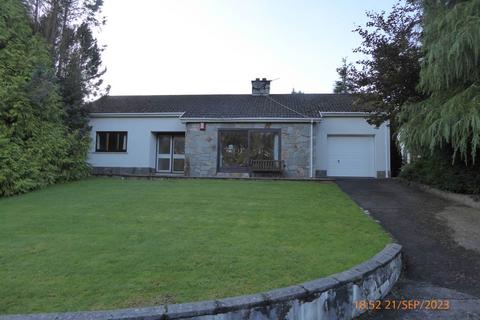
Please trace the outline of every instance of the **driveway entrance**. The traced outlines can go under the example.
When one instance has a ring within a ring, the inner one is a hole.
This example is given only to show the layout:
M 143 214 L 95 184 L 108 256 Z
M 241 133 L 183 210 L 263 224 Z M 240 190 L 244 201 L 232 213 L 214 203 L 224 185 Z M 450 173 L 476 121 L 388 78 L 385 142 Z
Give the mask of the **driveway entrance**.
M 389 299 L 417 299 L 442 298 L 450 300 L 450 311 L 433 311 L 401 312 L 385 311 L 362 317 L 368 319 L 480 319 L 480 211 L 427 193 L 393 180 L 360 179 L 350 180 L 336 181 L 340 188 L 382 225 L 403 248 L 405 267 L 402 280 L 391 294 Z

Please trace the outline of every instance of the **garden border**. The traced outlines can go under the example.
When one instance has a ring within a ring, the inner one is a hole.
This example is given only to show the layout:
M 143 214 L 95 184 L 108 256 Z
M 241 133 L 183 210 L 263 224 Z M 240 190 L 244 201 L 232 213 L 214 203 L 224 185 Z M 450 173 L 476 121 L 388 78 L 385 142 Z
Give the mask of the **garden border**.
M 466 206 L 477 209 L 480 209 L 480 195 L 456 193 L 439 189 L 431 186 L 414 181 L 409 180 L 402 178 L 396 177 L 398 178 L 394 178 L 402 183 L 403 183 L 421 190 L 448 200 L 454 201 Z
M 211 320 L 278 319 L 351 319 L 367 311 L 366 306 L 358 302 L 378 300 L 384 297 L 392 288 L 400 276 L 402 267 L 401 245 L 393 243 L 388 245 L 380 252 L 372 258 L 343 272 L 301 284 L 256 294 L 215 300 L 190 303 L 165 305 L 152 307 L 123 309 L 107 311 L 52 313 L 0 316 L 0 320 L 45 320 L 49 319 L 62 320 L 83 320 L 87 319 L 96 320 L 110 319 L 127 320 L 167 320 L 172 319 Z

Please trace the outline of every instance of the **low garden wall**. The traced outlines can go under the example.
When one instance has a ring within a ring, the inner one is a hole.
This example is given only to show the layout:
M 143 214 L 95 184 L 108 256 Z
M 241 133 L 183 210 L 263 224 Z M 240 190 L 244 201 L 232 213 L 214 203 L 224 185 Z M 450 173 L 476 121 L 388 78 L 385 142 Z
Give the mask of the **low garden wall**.
M 364 309 L 356 307 L 356 302 L 382 299 L 391 289 L 399 278 L 402 267 L 401 246 L 397 244 L 389 244 L 379 253 L 369 260 L 346 271 L 323 278 L 293 286 L 251 295 L 209 301 L 142 308 L 107 311 L 58 313 L 0 316 L 0 320 L 29 320 L 38 319 L 73 320 L 88 319 L 97 320 L 104 319 L 155 320 L 181 319 L 204 320 L 237 320 L 310 319 L 350 319 L 363 313 Z

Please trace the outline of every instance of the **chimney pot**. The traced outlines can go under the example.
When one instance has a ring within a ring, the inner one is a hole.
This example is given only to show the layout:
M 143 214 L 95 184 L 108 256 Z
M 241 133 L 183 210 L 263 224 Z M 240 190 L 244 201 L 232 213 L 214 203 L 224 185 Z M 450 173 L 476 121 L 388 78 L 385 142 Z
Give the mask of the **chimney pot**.
M 252 83 L 252 95 L 269 95 L 270 89 L 270 84 L 271 80 L 267 80 L 266 78 L 262 78 L 260 81 L 260 78 L 256 78 L 256 79 L 251 81 Z

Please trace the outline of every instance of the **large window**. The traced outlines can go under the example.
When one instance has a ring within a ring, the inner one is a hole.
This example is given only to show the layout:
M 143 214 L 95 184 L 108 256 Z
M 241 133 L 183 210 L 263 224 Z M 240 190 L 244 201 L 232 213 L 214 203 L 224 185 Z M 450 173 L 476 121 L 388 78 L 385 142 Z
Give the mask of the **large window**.
M 111 131 L 109 132 L 103 131 L 104 132 L 96 131 L 96 152 L 127 152 L 127 132 L 115 132 Z
M 248 155 L 248 131 L 244 130 L 239 131 L 219 131 L 220 139 L 220 147 L 219 158 L 220 168 L 225 169 L 238 169 L 247 168 L 249 156 Z
M 249 133 L 250 139 L 249 149 L 250 151 L 250 159 L 257 160 L 279 160 L 279 136 L 278 132 L 266 131 L 268 132 L 258 131 L 252 131 Z
M 249 160 L 279 160 L 280 156 L 280 130 L 270 129 L 239 129 L 235 130 L 219 129 L 219 140 L 218 163 L 220 171 L 248 171 Z

